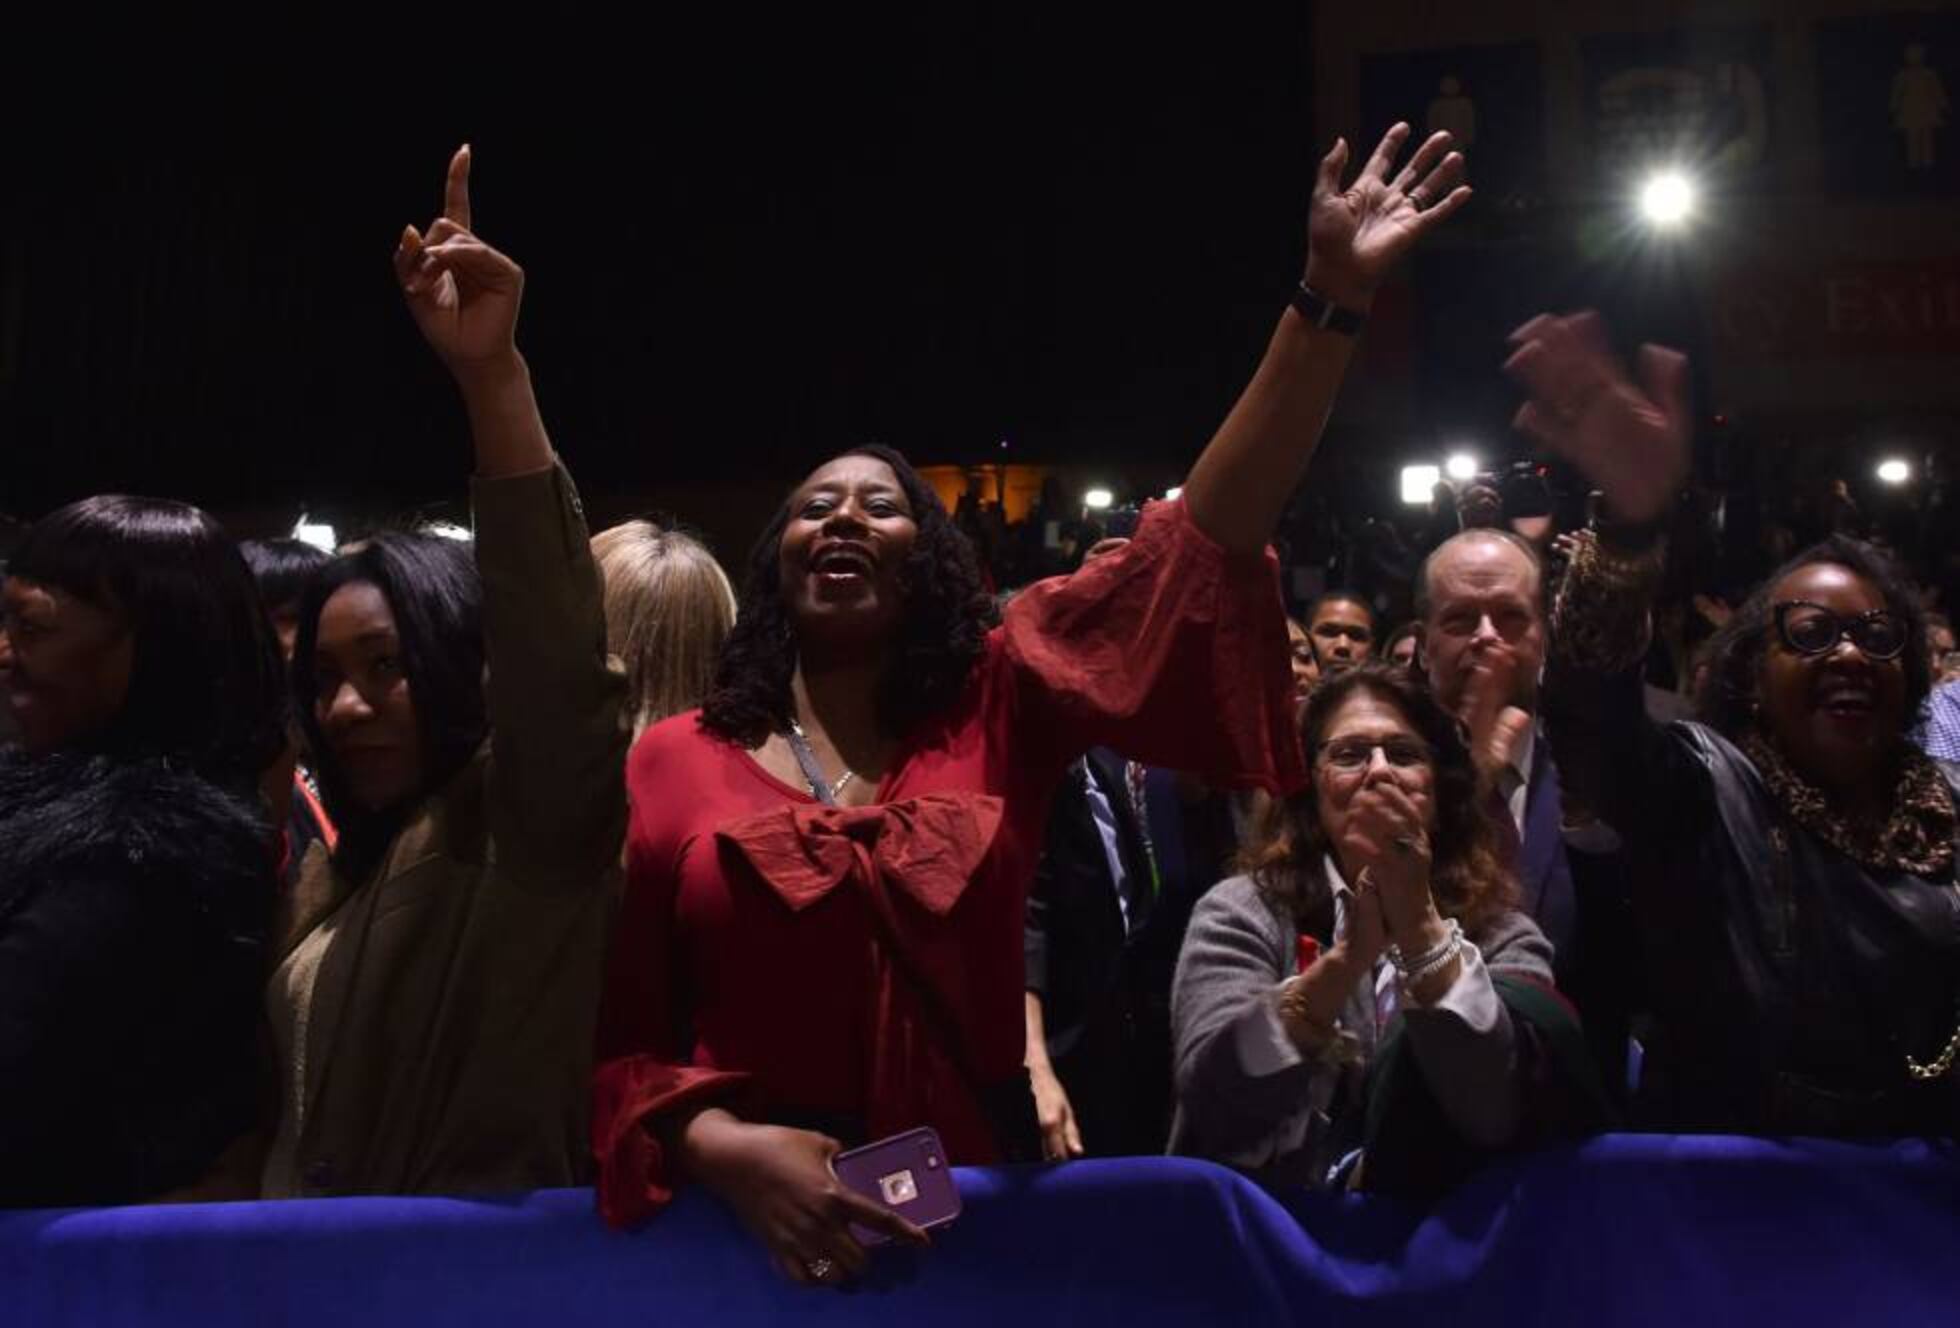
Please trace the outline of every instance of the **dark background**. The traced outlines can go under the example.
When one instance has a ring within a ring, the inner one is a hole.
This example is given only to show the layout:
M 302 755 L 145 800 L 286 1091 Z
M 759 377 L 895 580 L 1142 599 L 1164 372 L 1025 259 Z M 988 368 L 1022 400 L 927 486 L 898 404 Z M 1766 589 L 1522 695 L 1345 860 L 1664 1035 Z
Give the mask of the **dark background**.
M 91 491 L 130 490 L 177 495 L 215 507 L 408 508 L 461 494 L 468 453 L 454 395 L 400 306 L 388 260 L 401 226 L 433 215 L 449 150 L 473 143 L 477 229 L 525 265 L 530 283 L 521 335 L 555 439 L 590 494 L 739 478 L 774 490 L 837 446 L 875 437 L 927 461 L 1010 459 L 1182 462 L 1195 454 L 1248 374 L 1299 270 L 1315 146 L 1309 79 L 1309 10 L 1228 16 L 1190 7 L 1161 20 L 1133 8 L 1117 30 L 995 13 L 791 27 L 758 12 L 700 30 L 583 31 L 570 52 L 520 30 L 488 60 L 434 42 L 447 15 L 418 16 L 354 55 L 301 45 L 306 61 L 162 55 L 9 85 L 0 222 L 0 510 L 28 517 Z
M 1960 113 L 1949 107 L 1934 169 L 1907 171 L 1903 137 L 1896 129 L 1890 103 L 1893 79 L 1902 66 L 1904 46 L 1915 42 L 1926 46 L 1926 61 L 1944 74 L 1948 101 L 1960 101 L 1960 89 L 1951 73 L 1960 63 L 1960 12 L 1863 16 L 1829 21 L 1820 27 L 1819 60 L 1820 95 L 1832 111 L 1820 123 L 1820 135 L 1832 186 L 1874 195 L 1890 194 L 1904 198 L 1950 196 L 1960 191 L 1960 153 L 1956 153 L 1954 127 Z

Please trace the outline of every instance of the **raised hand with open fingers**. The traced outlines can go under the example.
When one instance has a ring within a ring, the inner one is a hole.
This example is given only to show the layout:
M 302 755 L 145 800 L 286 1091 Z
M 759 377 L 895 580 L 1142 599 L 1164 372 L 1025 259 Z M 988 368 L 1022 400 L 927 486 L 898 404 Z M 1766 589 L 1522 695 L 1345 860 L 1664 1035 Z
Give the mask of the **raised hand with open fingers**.
M 409 309 L 424 337 L 453 372 L 461 376 L 479 368 L 504 364 L 516 356 L 515 331 L 524 285 L 524 272 L 510 258 L 481 241 L 473 232 L 469 184 L 472 152 L 467 144 L 456 151 L 449 164 L 442 213 L 423 234 L 411 225 L 405 228 L 393 261 Z
M 1585 312 L 1565 317 L 1540 314 L 1510 336 L 1515 349 L 1503 369 L 1526 388 L 1531 398 L 1514 417 L 1515 426 L 1542 447 L 1576 465 L 1604 494 L 1613 518 L 1645 523 L 1665 513 L 1689 471 L 1691 424 L 1688 401 L 1689 366 L 1686 357 L 1672 349 L 1644 344 L 1638 353 L 1638 384 L 1627 372 L 1613 351 L 1598 314 Z
M 1315 184 L 1309 220 L 1308 284 L 1330 299 L 1357 310 L 1368 308 L 1381 282 L 1416 242 L 1463 206 L 1472 194 L 1464 183 L 1464 158 L 1451 149 L 1451 136 L 1441 132 L 1431 135 L 1398 171 L 1392 168 L 1411 134 L 1408 124 L 1391 127 L 1351 184 L 1341 183 L 1350 159 L 1347 141 L 1340 138 L 1322 161 Z

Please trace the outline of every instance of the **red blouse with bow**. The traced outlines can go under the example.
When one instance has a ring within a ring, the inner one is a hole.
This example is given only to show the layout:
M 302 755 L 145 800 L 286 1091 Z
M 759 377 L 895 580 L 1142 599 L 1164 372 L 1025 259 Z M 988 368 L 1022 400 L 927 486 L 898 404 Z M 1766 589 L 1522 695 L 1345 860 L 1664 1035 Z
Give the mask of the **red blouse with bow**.
M 1289 792 L 1305 778 L 1291 711 L 1287 639 L 1272 556 L 1230 556 L 1195 528 L 1179 502 L 1152 505 L 1128 547 L 1013 599 L 957 703 L 906 738 L 870 806 L 833 809 L 771 776 L 745 751 L 700 730 L 692 712 L 651 727 L 630 755 L 626 894 L 617 927 L 599 1023 L 592 1123 L 601 1210 L 615 1225 L 636 1220 L 665 1203 L 671 1184 L 652 1122 L 662 1114 L 723 1102 L 751 1120 L 782 1113 L 857 1119 L 873 1139 L 926 1123 L 938 1129 L 956 1165 L 994 1161 L 994 1139 L 974 1089 L 1018 1075 L 1024 1054 L 1022 914 L 1052 795 L 1068 763 L 1092 745 L 1108 745 L 1149 764 L 1200 772 L 1220 785 Z

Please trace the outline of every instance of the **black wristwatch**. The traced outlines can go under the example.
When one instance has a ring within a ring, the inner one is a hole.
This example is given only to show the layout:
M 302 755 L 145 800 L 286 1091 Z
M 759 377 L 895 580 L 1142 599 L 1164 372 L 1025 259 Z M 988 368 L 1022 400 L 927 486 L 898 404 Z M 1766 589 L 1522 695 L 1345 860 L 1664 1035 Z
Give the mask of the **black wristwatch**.
M 1292 307 L 1309 323 L 1317 328 L 1349 336 L 1358 335 L 1366 320 L 1365 315 L 1337 304 L 1320 294 L 1303 280 L 1291 298 Z

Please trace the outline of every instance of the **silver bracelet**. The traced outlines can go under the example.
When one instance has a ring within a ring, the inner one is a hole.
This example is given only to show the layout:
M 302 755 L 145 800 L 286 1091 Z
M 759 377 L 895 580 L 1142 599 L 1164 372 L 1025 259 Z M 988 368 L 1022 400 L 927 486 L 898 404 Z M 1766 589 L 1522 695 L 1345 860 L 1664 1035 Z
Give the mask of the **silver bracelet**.
M 1447 968 L 1451 963 L 1459 958 L 1463 947 L 1463 943 L 1459 937 L 1430 963 L 1401 976 L 1402 987 L 1407 991 L 1411 991 L 1420 986 L 1431 977 Z
M 1397 946 L 1391 944 L 1386 947 L 1387 956 L 1404 984 L 1415 985 L 1444 968 L 1460 954 L 1463 942 L 1462 927 L 1457 919 L 1449 918 L 1445 920 L 1446 936 L 1442 942 L 1412 960 L 1405 960 Z

